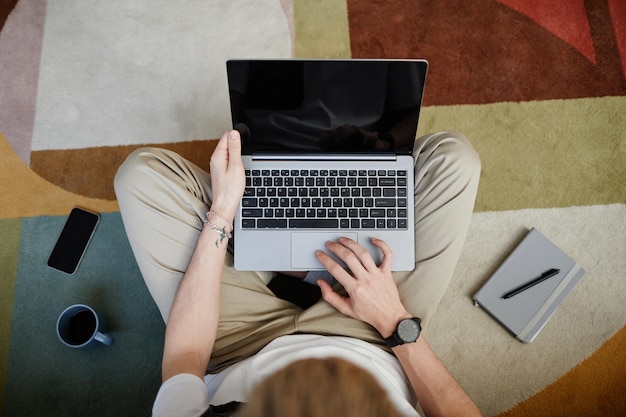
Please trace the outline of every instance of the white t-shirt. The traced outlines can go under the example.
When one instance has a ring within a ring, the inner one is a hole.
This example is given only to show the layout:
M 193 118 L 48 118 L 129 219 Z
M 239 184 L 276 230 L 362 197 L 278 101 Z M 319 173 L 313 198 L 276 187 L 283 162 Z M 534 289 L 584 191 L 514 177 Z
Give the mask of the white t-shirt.
M 255 355 L 234 365 L 215 375 L 207 375 L 204 380 L 189 374 L 181 374 L 168 379 L 160 388 L 153 407 L 153 416 L 178 416 L 182 417 L 201 416 L 211 404 L 216 405 L 224 404 L 234 401 L 245 402 L 254 386 L 270 375 L 292 363 L 301 359 L 337 357 L 348 361 L 368 371 L 379 383 L 388 394 L 391 401 L 404 417 L 419 417 L 413 405 L 416 401 L 405 374 L 396 358 L 380 349 L 358 339 L 343 337 L 312 335 L 289 335 L 275 339 Z

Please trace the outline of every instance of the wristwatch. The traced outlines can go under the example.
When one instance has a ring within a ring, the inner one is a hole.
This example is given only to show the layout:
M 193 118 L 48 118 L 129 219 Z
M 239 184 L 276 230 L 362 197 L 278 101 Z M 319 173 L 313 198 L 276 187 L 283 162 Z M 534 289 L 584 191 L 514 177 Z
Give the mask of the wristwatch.
M 401 320 L 392 335 L 384 339 L 387 346 L 392 347 L 408 343 L 413 343 L 417 341 L 421 332 L 421 320 L 416 317 Z

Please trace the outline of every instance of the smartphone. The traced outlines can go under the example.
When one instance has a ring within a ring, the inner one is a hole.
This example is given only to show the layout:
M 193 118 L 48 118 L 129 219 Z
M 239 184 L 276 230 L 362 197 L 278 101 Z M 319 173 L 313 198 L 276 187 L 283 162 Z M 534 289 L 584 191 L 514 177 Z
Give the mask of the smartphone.
M 82 259 L 90 241 L 100 220 L 100 215 L 80 208 L 72 209 L 60 234 L 47 262 L 48 266 L 71 275 L 75 273 Z

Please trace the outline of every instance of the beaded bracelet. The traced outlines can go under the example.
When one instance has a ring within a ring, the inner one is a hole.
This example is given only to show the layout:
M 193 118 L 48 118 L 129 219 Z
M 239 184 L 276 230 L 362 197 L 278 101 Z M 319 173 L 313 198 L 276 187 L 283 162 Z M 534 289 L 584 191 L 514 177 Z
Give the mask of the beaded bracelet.
M 220 218 L 229 224 L 232 224 L 232 221 L 228 219 L 224 216 L 217 212 L 213 210 L 211 210 L 206 213 L 205 218 L 206 219 L 208 219 L 208 216 L 211 214 L 215 215 L 216 217 Z M 204 222 L 205 224 L 209 221 L 207 220 Z

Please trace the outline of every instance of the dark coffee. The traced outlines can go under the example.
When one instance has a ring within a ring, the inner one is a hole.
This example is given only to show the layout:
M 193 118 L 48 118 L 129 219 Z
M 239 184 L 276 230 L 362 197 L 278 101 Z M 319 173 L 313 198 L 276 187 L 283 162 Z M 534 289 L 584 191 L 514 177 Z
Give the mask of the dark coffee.
M 93 313 L 88 310 L 81 310 L 70 317 L 67 326 L 67 330 L 63 335 L 66 342 L 72 345 L 80 345 L 86 343 L 93 335 L 96 329 L 96 319 Z

